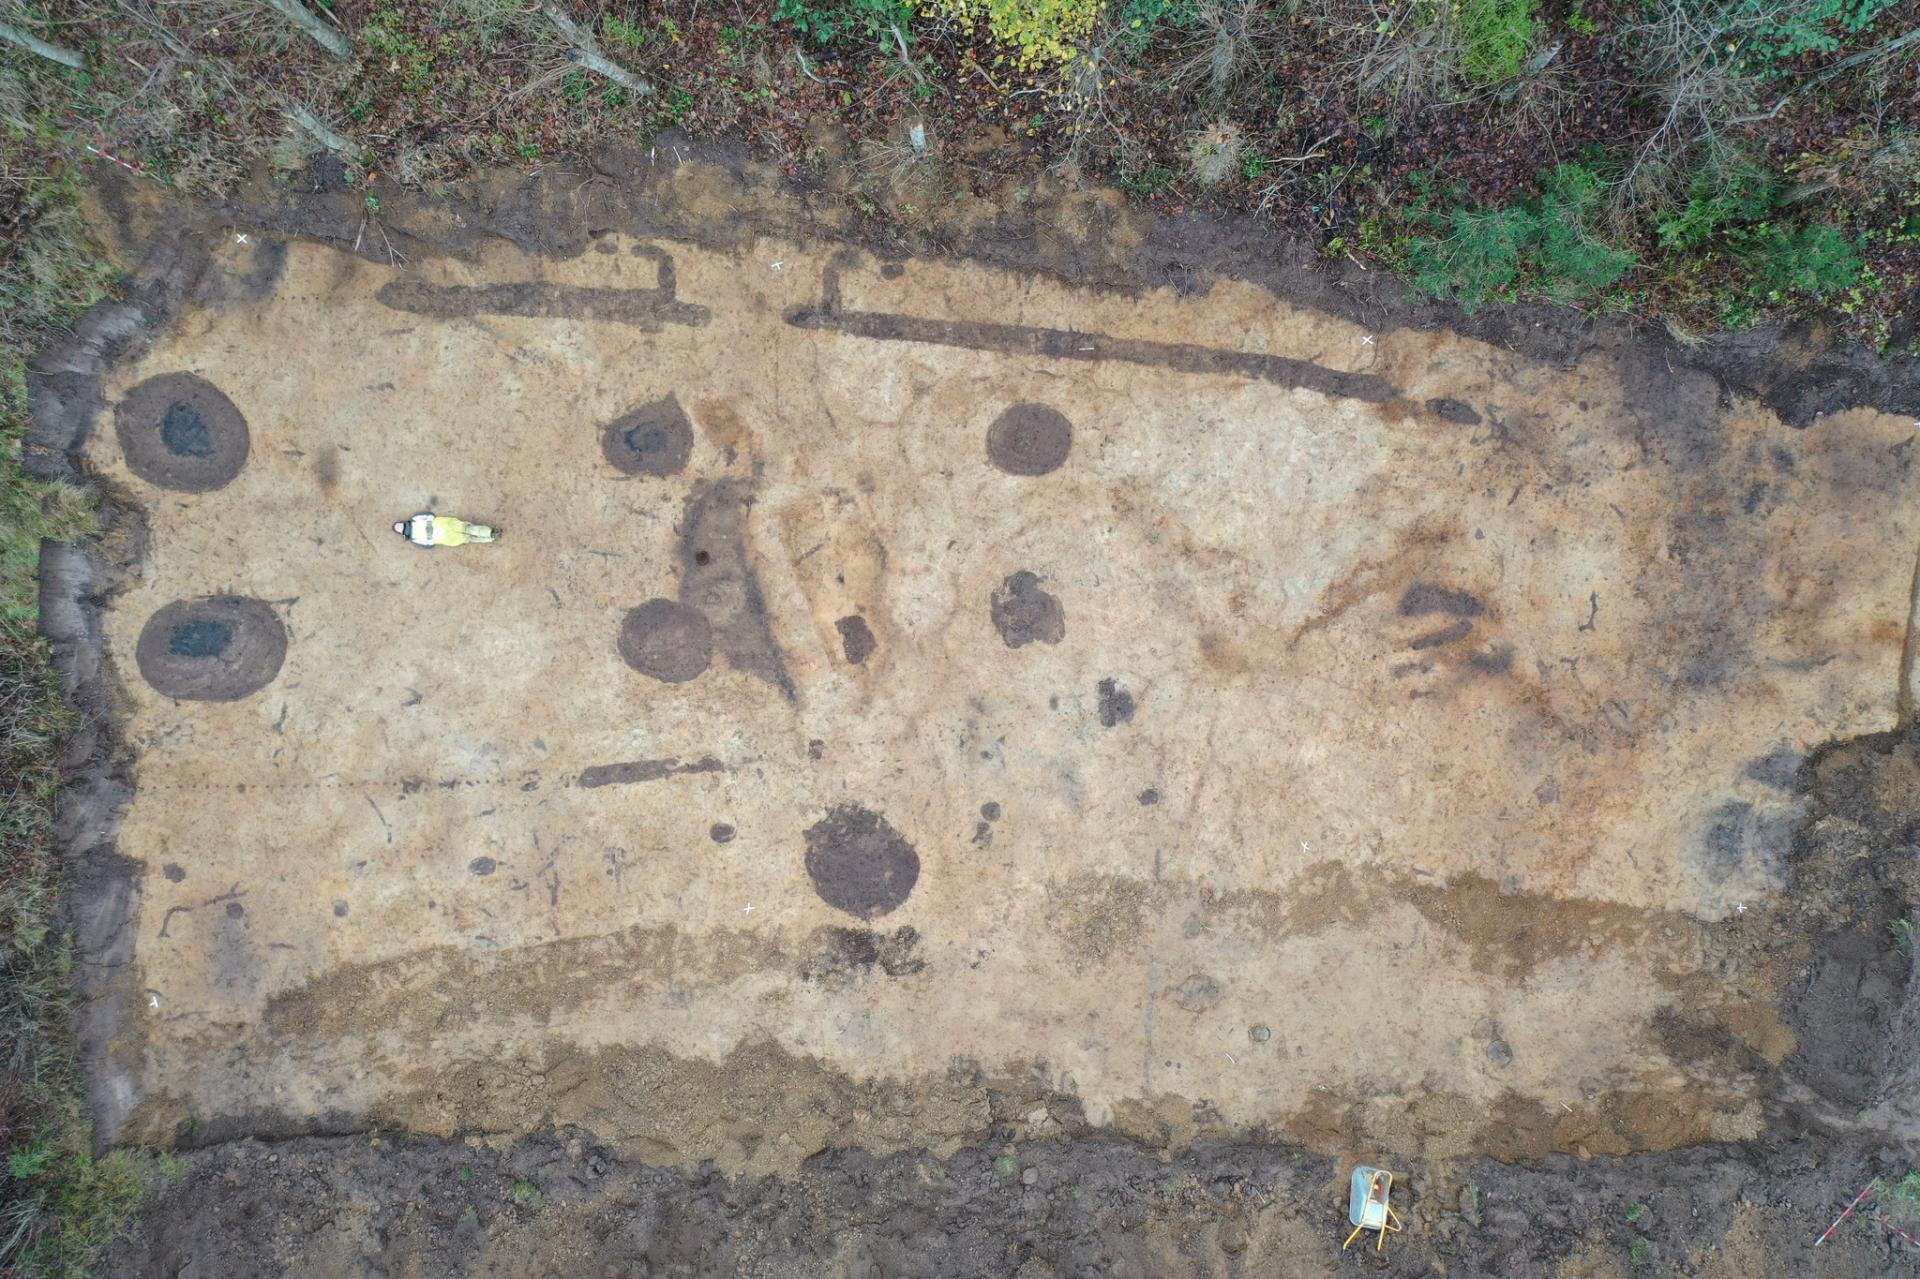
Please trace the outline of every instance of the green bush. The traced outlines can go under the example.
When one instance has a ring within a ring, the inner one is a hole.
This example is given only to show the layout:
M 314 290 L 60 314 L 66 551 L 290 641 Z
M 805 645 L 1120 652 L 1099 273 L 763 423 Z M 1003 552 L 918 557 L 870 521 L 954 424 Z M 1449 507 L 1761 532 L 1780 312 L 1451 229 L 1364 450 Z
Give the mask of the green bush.
M 1535 34 L 1537 0 L 1458 0 L 1455 15 L 1456 29 L 1462 41 L 1461 69 L 1470 80 L 1480 84 L 1493 84 L 1511 79 L 1522 70 Z
M 1547 180 L 1545 193 L 1539 205 L 1539 232 L 1534 257 L 1536 269 L 1535 288 L 1554 300 L 1569 300 L 1590 295 L 1611 285 L 1635 263 L 1634 253 L 1602 242 L 1589 231 L 1590 221 L 1606 193 L 1599 176 L 1581 165 L 1560 165 Z
M 1742 155 L 1737 154 L 1702 167 L 1689 182 L 1687 203 L 1675 214 L 1658 223 L 1659 241 L 1664 248 L 1695 248 L 1733 228 L 1759 221 L 1773 211 L 1780 197 L 1781 183 L 1774 174 Z
M 1507 291 L 1519 274 L 1521 256 L 1537 234 L 1537 218 L 1524 208 L 1510 207 L 1479 211 L 1457 208 L 1445 215 L 1446 236 L 1416 237 L 1408 247 L 1412 286 L 1426 294 L 1454 297 L 1468 314 L 1488 300 Z
M 775 16 L 792 23 L 804 35 L 822 45 L 842 40 L 855 40 L 871 43 L 887 37 L 897 28 L 904 34 L 914 15 L 913 6 L 903 0 L 777 0 Z
M 1600 177 L 1581 165 L 1562 165 L 1546 178 L 1540 198 L 1523 204 L 1484 210 L 1455 209 L 1436 222 L 1443 234 L 1415 237 L 1407 247 L 1413 287 L 1429 294 L 1452 297 L 1469 313 L 1495 297 L 1531 291 L 1560 301 L 1592 295 L 1614 282 L 1634 264 L 1634 254 L 1602 242 L 1589 230 L 1589 220 L 1604 194 Z
M 1744 0 L 1738 8 L 1757 16 L 1778 8 L 1778 13 L 1770 14 L 1761 28 L 1760 40 L 1769 59 L 1789 58 L 1805 52 L 1832 53 L 1840 47 L 1843 36 L 1856 35 L 1870 28 L 1886 10 L 1894 7 L 1898 0 L 1803 0 L 1799 3 L 1782 7 L 1773 0 Z
M 1864 263 L 1855 242 L 1839 228 L 1824 224 L 1815 224 L 1791 231 L 1769 226 L 1755 236 L 1747 252 L 1761 286 L 1773 293 L 1796 291 L 1817 294 L 1847 289 L 1859 279 Z

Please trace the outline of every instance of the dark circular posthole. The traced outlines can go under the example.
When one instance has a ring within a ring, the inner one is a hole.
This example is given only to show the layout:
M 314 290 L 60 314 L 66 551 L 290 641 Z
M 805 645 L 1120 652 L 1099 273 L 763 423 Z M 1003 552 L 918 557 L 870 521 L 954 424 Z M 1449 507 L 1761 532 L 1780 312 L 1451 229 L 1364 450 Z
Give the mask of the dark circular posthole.
M 888 913 L 906 901 L 918 879 L 920 864 L 915 848 L 879 814 L 864 807 L 850 804 L 835 807 L 805 832 L 805 867 L 819 897 L 830 906 L 868 920 Z
M 616 419 L 605 428 L 602 439 L 603 452 L 611 464 L 624 474 L 662 477 L 677 474 L 688 464 L 692 445 L 692 425 L 675 397 L 671 395 L 644 405 Z
M 706 617 L 697 610 L 674 601 L 655 598 L 627 612 L 617 640 L 621 657 L 634 669 L 657 680 L 670 683 L 688 682 L 706 671 L 712 657 L 712 628 Z
M 1021 476 L 1040 476 L 1054 471 L 1066 461 L 1072 446 L 1072 425 L 1065 416 L 1049 406 L 1032 403 L 1020 403 L 1005 409 L 988 429 L 987 454 L 992 464 L 1005 473 Z
M 218 388 L 194 374 L 176 373 L 147 378 L 124 397 L 115 410 L 116 432 L 130 471 L 147 482 L 176 491 L 201 492 L 221 488 L 237 475 L 247 460 L 251 439 L 244 416 Z
M 144 680 L 165 696 L 192 701 L 237 701 L 263 688 L 278 675 L 287 650 L 286 628 L 270 605 L 258 600 L 236 596 L 213 596 L 175 602 L 156 611 L 144 626 L 136 647 L 136 663 Z

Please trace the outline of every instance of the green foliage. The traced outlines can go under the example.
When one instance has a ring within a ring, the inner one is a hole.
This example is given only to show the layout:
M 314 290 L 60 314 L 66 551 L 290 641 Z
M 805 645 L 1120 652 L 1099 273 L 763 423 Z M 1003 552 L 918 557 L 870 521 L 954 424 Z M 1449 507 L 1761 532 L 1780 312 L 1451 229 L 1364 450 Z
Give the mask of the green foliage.
M 1604 191 L 1599 177 L 1581 165 L 1562 165 L 1547 177 L 1541 197 L 1526 204 L 1481 210 L 1455 208 L 1437 222 L 1444 234 L 1414 237 L 1407 251 L 1413 286 L 1421 292 L 1452 297 L 1469 313 L 1493 298 L 1529 291 L 1562 301 L 1588 296 L 1612 284 L 1634 264 L 1634 254 L 1601 242 L 1588 227 Z
M 1896 947 L 1901 953 L 1912 954 L 1914 926 L 1912 920 L 1906 917 L 1901 917 L 1890 924 L 1889 929 Z
M 1124 55 L 1134 55 L 1145 49 L 1155 32 L 1163 28 L 1182 30 L 1192 28 L 1198 23 L 1205 0 L 1123 0 L 1118 13 L 1118 51 Z
M 821 45 L 843 40 L 873 42 L 889 37 L 896 27 L 905 35 L 914 14 L 913 6 L 905 0 L 776 0 L 776 17 L 792 23 L 801 33 Z
M 1642 1236 L 1636 1236 L 1629 1246 L 1629 1260 L 1636 1265 L 1643 1264 L 1653 1257 L 1655 1250 L 1655 1246 L 1652 1241 Z
M 1775 175 L 1743 155 L 1736 154 L 1702 167 L 1690 181 L 1687 201 L 1678 212 L 1658 223 L 1659 241 L 1664 248 L 1696 248 L 1731 229 L 1763 219 L 1777 206 L 1782 184 Z
M 1459 207 L 1446 214 L 1444 236 L 1416 236 L 1407 249 L 1413 288 L 1425 293 L 1453 297 L 1469 315 L 1487 301 L 1508 291 L 1519 275 L 1522 255 L 1537 234 L 1537 218 L 1525 208 L 1510 207 L 1479 211 Z
M 8 1175 L 18 1181 L 29 1181 L 41 1175 L 52 1161 L 55 1153 L 51 1144 L 43 1140 L 27 1144 L 9 1153 L 6 1162 Z
M 1814 224 L 1792 231 L 1769 226 L 1754 236 L 1747 252 L 1762 287 L 1777 294 L 1794 291 L 1817 294 L 1849 288 L 1860 278 L 1864 263 L 1855 242 L 1839 228 L 1824 224 Z
M 1460 61 L 1461 71 L 1476 84 L 1494 84 L 1516 77 L 1524 64 L 1535 33 L 1537 0 L 1456 0 L 1454 23 L 1463 45 Z
M 1605 194 L 1600 177 L 1581 165 L 1560 165 L 1547 180 L 1545 195 L 1539 205 L 1539 239 L 1534 259 L 1537 270 L 1536 289 L 1555 300 L 1569 300 L 1594 294 L 1612 284 L 1636 262 L 1633 252 L 1609 246 L 1592 235 L 1588 228 Z
M 644 50 L 648 43 L 648 32 L 637 24 L 613 14 L 607 14 L 602 17 L 600 26 L 602 35 L 610 45 L 636 51 Z
M 1158 164 L 1151 164 L 1134 172 L 1122 174 L 1119 179 L 1121 189 L 1136 200 L 1146 200 L 1172 184 L 1176 176 L 1170 167 Z
M 1625 1213 L 1626 1220 L 1630 1223 L 1638 1222 L 1649 1210 L 1645 1203 L 1635 1203 L 1628 1208 Z
M 393 8 L 382 8 L 374 11 L 360 29 L 360 38 L 373 56 L 372 61 L 381 73 L 398 77 L 403 91 L 409 94 L 420 94 L 432 86 L 434 53 L 404 28 L 404 16 Z
M 1760 29 L 1761 56 L 1768 60 L 1787 58 L 1803 53 L 1832 53 L 1840 47 L 1843 37 L 1859 34 L 1872 27 L 1883 13 L 1897 4 L 1898 0 L 1805 0 L 1781 7 L 1770 0 L 1745 0 L 1737 7 L 1749 14 L 1765 14 L 1767 19 Z
M 515 1181 L 509 1192 L 509 1198 L 517 1206 L 535 1213 L 545 1206 L 546 1200 L 544 1195 L 535 1184 L 525 1181 Z
M 949 19 L 969 35 L 983 28 L 993 41 L 1006 51 L 995 57 L 996 66 L 1010 61 L 1017 71 L 1034 72 L 1062 66 L 1074 59 L 1091 33 L 1103 9 L 1103 0 L 923 0 L 923 12 Z

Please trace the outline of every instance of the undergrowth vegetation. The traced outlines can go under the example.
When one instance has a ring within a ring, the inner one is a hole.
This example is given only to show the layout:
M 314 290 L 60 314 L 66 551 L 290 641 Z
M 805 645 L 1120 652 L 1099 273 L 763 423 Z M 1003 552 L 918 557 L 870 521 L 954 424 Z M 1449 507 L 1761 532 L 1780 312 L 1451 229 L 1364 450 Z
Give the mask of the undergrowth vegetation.
M 72 172 L 64 164 L 58 127 L 18 99 L 0 100 L 0 379 L 0 1273 L 80 1279 L 93 1273 L 93 1255 L 138 1200 L 153 1162 L 125 1151 L 94 1158 L 66 1016 L 72 981 L 58 916 L 59 867 L 50 836 L 59 779 L 57 748 L 72 726 L 43 642 L 36 635 L 36 569 L 41 540 L 79 538 L 93 526 L 90 502 L 71 486 L 35 482 L 21 471 L 20 450 L 28 409 L 26 374 L 30 356 L 106 290 L 113 270 L 85 232 Z

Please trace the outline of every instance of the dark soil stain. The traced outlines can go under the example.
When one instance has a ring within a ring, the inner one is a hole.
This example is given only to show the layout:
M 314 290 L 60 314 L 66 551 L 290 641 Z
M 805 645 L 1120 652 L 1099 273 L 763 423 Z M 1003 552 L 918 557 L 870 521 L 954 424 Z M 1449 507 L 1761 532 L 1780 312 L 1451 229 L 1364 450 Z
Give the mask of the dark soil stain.
M 877 967 L 888 977 L 899 977 L 921 972 L 926 966 L 926 961 L 915 954 L 920 938 L 912 926 L 903 926 L 890 933 L 855 928 L 829 927 L 816 930 L 812 936 L 812 951 L 801 964 L 800 975 L 804 981 L 843 981 L 863 976 Z
M 176 403 L 169 406 L 162 418 L 161 431 L 162 442 L 168 451 L 178 457 L 189 458 L 204 458 L 213 456 L 216 449 L 213 434 L 197 410 L 187 403 Z
M 981 818 L 989 822 L 998 821 L 1002 815 L 1002 806 L 997 802 L 990 801 L 983 804 L 980 809 Z
M 713 643 L 712 629 L 706 617 L 697 610 L 673 601 L 655 598 L 629 611 L 622 624 L 617 643 L 622 657 L 634 670 L 666 683 L 683 683 L 699 677 L 710 665 Z
M 375 295 L 382 304 L 397 310 L 444 319 L 464 318 L 485 314 L 538 318 L 612 321 L 627 324 L 645 332 L 657 332 L 665 324 L 702 327 L 711 319 L 707 308 L 675 300 L 670 290 L 571 286 L 540 282 L 508 283 L 477 286 L 437 286 L 414 280 L 397 280 L 383 285 Z
M 857 804 L 836 806 L 805 832 L 805 866 L 818 894 L 829 905 L 864 919 L 886 914 L 905 902 L 916 884 L 921 867 L 916 849 L 880 815 Z
M 1138 795 L 1138 802 L 1142 807 L 1157 805 L 1160 801 L 1160 795 L 1156 788 L 1147 788 Z
M 348 903 L 341 901 L 335 901 L 332 907 L 332 914 L 337 918 L 345 918 L 349 913 L 349 908 Z
M 1434 631 L 1419 636 L 1408 645 L 1409 649 L 1420 650 L 1451 644 L 1468 637 L 1472 631 L 1472 623 L 1464 620 L 1460 620 Z
M 1042 356 L 1055 361 L 1123 362 L 1204 375 L 1229 375 L 1375 403 L 1395 399 L 1393 387 L 1377 375 L 1332 369 L 1303 360 L 1275 354 L 1121 337 L 1096 332 L 848 309 L 841 305 L 838 262 L 823 271 L 821 299 L 817 305 L 793 307 L 786 314 L 787 322 L 799 328 L 843 333 L 867 339 L 936 344 L 1018 355 Z
M 713 843 L 724 844 L 731 842 L 736 836 L 736 830 L 732 825 L 724 823 L 716 823 L 710 828 L 709 835 Z
M 677 775 L 716 773 L 725 772 L 725 766 L 715 758 L 706 757 L 696 762 L 682 764 L 677 758 L 625 762 L 593 766 L 583 770 L 578 779 L 580 787 L 591 788 L 647 782 Z
M 1097 684 L 1099 721 L 1103 727 L 1112 728 L 1131 721 L 1136 709 L 1136 703 L 1130 691 L 1113 678 L 1106 678 Z
M 163 875 L 169 882 L 178 883 L 183 881 L 187 877 L 184 869 L 176 863 L 167 863 L 163 868 Z
M 841 638 L 844 656 L 847 662 L 857 665 L 863 663 L 876 650 L 877 642 L 870 628 L 862 616 L 856 614 L 841 618 L 836 623 L 836 628 Z
M 236 919 L 244 917 L 246 912 L 244 906 L 238 902 L 228 902 L 225 907 L 225 913 L 227 917 Z
M 1072 444 L 1071 422 L 1057 410 L 1041 404 L 1019 403 L 1003 411 L 988 428 L 987 455 L 993 465 L 1007 474 L 1021 476 L 1041 476 L 1058 469 L 1067 460 Z
M 791 702 L 797 694 L 771 629 L 761 589 L 748 552 L 747 524 L 753 502 L 751 486 L 743 480 L 727 479 L 698 486 L 688 498 L 680 545 L 682 606 L 694 609 L 711 622 L 712 643 L 732 668 L 773 684 Z
M 677 474 L 684 469 L 690 459 L 693 435 L 691 422 L 675 396 L 670 395 L 641 406 L 609 423 L 602 432 L 602 450 L 609 463 L 625 475 L 663 477 Z
M 287 631 L 272 607 L 261 601 L 239 596 L 214 596 L 176 602 L 157 610 L 144 626 L 136 648 L 136 663 L 144 679 L 164 696 L 193 701 L 237 701 L 263 688 L 278 675 L 287 651 Z
M 202 618 L 189 621 L 175 628 L 168 641 L 167 650 L 173 657 L 204 658 L 218 657 L 230 647 L 233 639 L 232 626 L 220 621 Z
M 468 870 L 476 876 L 487 876 L 493 874 L 497 868 L 497 862 L 491 857 L 481 856 L 469 861 Z
M 1509 673 L 1514 665 L 1515 651 L 1511 645 L 1499 645 L 1490 648 L 1483 652 L 1475 652 L 1468 655 L 1466 662 L 1469 669 L 1478 674 L 1489 675 L 1500 675 Z
M 227 397 L 212 384 L 192 374 L 178 373 L 155 376 L 137 385 L 115 409 L 116 432 L 129 469 L 140 478 L 159 487 L 188 493 L 220 489 L 237 475 L 247 460 L 251 439 L 245 419 Z
M 1437 398 L 1428 400 L 1427 407 L 1432 413 L 1443 420 L 1460 425 L 1479 425 L 1483 421 L 1481 414 L 1463 401 L 1450 398 Z
M 1059 600 L 1041 587 L 1042 578 L 1028 570 L 1020 570 L 1005 578 L 990 599 L 990 613 L 993 624 L 1007 646 L 1015 649 L 1036 641 L 1052 645 L 1060 643 L 1065 635 L 1064 611 Z
M 1476 597 L 1466 592 L 1424 583 L 1416 583 L 1408 587 L 1398 605 L 1398 613 L 1404 617 L 1412 617 L 1439 614 L 1460 618 L 1473 618 L 1482 615 L 1485 610 L 1484 604 Z

